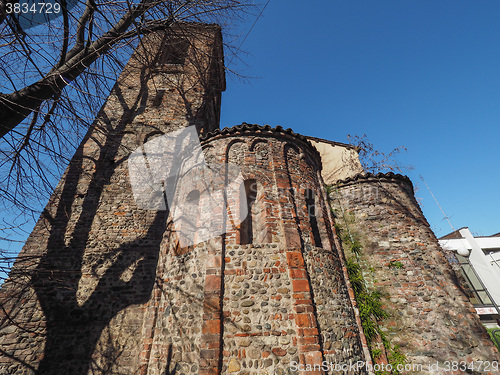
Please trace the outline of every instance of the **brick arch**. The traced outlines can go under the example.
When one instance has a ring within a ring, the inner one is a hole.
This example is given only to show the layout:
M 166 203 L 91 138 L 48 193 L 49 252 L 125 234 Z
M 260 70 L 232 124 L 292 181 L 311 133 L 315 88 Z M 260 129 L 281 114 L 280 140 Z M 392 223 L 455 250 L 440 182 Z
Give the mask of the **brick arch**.
M 263 138 L 256 138 L 251 142 L 250 149 L 251 151 L 255 151 L 255 147 L 259 144 L 264 144 L 269 145 L 269 141 L 267 139 Z
M 215 147 L 211 145 L 203 145 L 202 148 L 204 154 L 205 160 L 205 162 L 209 165 L 216 162 L 217 161 L 217 157 Z
M 309 244 L 328 250 L 332 248 L 331 242 L 333 238 L 328 229 L 327 216 L 325 213 L 326 208 L 322 191 L 321 181 L 318 177 L 318 171 L 314 162 L 301 147 L 287 142 L 283 147 L 283 153 L 291 190 L 287 192 L 290 207 L 286 211 L 293 216 L 296 226 L 302 240 Z M 305 197 L 308 191 L 312 192 L 314 199 L 312 200 Z M 310 214 L 314 210 L 314 217 Z M 305 162 L 307 158 L 309 163 Z
M 302 152 L 302 150 L 296 145 L 289 142 L 283 142 L 282 145 L 282 149 L 284 157 L 286 157 L 286 152 L 291 149 L 295 151 L 299 156 Z
M 240 156 L 235 164 L 232 159 L 231 161 L 231 157 L 230 153 L 235 150 L 236 145 L 239 145 L 241 147 L 245 146 L 247 152 L 249 149 L 246 140 L 239 138 L 235 138 L 237 139 L 232 140 L 227 143 L 225 155 L 225 162 L 228 163 L 232 163 L 237 165 L 242 166 L 246 165 L 245 160 L 245 151 L 243 151 L 243 157 Z
M 288 154 L 286 153 L 290 150 L 294 150 L 297 154 L 297 161 L 302 167 L 305 166 L 307 167 L 309 173 L 311 174 L 315 173 L 313 171 L 317 169 L 321 169 L 321 161 L 315 161 L 312 154 L 306 149 L 300 146 L 289 142 L 285 142 L 287 143 L 283 143 L 283 155 L 286 161 L 288 158 Z
M 284 143 L 283 146 L 282 152 L 285 165 L 288 176 L 290 187 L 294 189 L 296 194 L 300 193 L 301 187 L 304 182 L 304 177 L 301 171 L 301 156 L 303 156 L 302 150 L 297 146 L 293 144 L 288 143 Z M 307 177 L 305 180 L 307 181 Z
M 257 138 L 251 143 L 250 150 L 254 156 L 255 160 L 253 167 L 254 169 L 262 171 L 264 175 L 266 171 L 274 169 L 274 162 L 273 153 L 271 149 L 270 143 L 267 139 Z

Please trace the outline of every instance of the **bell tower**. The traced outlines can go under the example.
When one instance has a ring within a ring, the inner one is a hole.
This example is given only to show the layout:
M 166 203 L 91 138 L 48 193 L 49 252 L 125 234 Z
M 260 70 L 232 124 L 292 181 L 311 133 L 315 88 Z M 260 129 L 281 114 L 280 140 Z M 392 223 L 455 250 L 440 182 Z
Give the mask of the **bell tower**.
M 160 253 L 167 250 L 168 212 L 141 209 L 135 205 L 128 175 L 127 159 L 131 152 L 152 138 L 193 124 L 200 135 L 219 128 L 221 94 L 225 87 L 221 30 L 218 25 L 175 24 L 165 31 L 152 33 L 142 38 L 73 158 L 25 245 L 1 291 L 0 334 L 0 372 L 53 374 L 122 373 L 148 373 L 152 341 L 149 327 L 163 312 L 152 309 L 150 301 L 155 285 L 163 281 L 156 274 Z

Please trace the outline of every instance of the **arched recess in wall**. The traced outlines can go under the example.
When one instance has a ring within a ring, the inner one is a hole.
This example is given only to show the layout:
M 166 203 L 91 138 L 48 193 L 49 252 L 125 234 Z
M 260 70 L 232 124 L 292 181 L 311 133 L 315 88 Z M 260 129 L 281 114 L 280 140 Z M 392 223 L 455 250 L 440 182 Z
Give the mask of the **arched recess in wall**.
M 228 143 L 226 150 L 226 157 L 227 163 L 242 167 L 246 166 L 245 159 L 249 151 L 247 143 L 242 139 L 235 139 Z
M 272 166 L 272 154 L 269 142 L 265 139 L 260 139 L 260 138 L 253 141 L 250 147 L 250 151 L 255 155 L 255 163 L 254 167 L 261 170 L 266 171 L 271 170 Z
M 300 231 L 300 216 L 301 212 L 300 208 L 302 197 L 298 195 L 301 177 L 300 168 L 300 150 L 294 144 L 286 143 L 283 147 L 283 152 L 286 168 L 289 185 L 289 190 L 287 191 L 280 192 L 280 194 L 288 195 L 289 198 L 288 207 L 285 207 L 285 211 L 284 214 L 291 215 L 296 218 L 295 219 L 298 230 Z
M 300 176 L 300 161 L 303 155 L 300 149 L 296 146 L 287 142 L 283 147 L 283 153 L 285 160 L 286 166 L 290 176 L 294 174 L 297 176 Z
M 255 141 L 249 149 L 247 142 L 241 139 L 236 139 L 229 144 L 227 150 L 227 159 L 229 164 L 237 165 L 240 169 L 245 182 L 241 184 L 238 202 L 233 201 L 232 204 L 237 203 L 239 212 L 246 212 L 247 214 L 245 218 L 236 228 L 234 241 L 239 244 L 246 244 L 269 243 L 272 241 L 271 232 L 266 222 L 266 209 L 265 202 L 267 197 L 265 186 L 271 185 L 266 175 L 270 171 L 258 167 L 256 160 L 257 156 L 256 154 Z M 261 140 L 262 145 L 256 148 L 261 149 L 269 150 L 269 146 L 265 140 Z M 229 199 L 229 205 L 232 201 Z
M 175 223 L 175 232 L 177 237 L 174 249 L 175 255 L 182 255 L 192 250 L 198 241 L 198 234 L 200 230 L 199 224 L 200 218 L 200 200 L 201 194 L 199 189 L 191 189 L 185 198 L 182 207 L 182 215 L 178 217 Z
M 305 151 L 301 148 L 294 144 L 290 143 L 286 143 L 283 147 L 283 153 L 287 169 L 290 175 L 294 175 L 293 180 L 297 183 L 294 185 L 310 184 L 311 182 L 316 183 L 316 181 L 310 181 L 311 176 L 315 175 L 315 171 L 316 167 L 309 153 Z
M 304 151 L 295 145 L 291 144 L 286 144 L 283 149 L 290 187 L 288 194 L 291 207 L 285 211 L 294 214 L 298 232 L 303 238 L 315 246 L 330 249 L 330 244 L 323 216 L 323 202 L 319 190 L 322 187 L 316 177 L 317 175 L 313 161 Z
M 252 143 L 250 147 L 250 152 L 254 154 L 255 162 L 252 166 L 252 172 L 247 175 L 253 177 L 256 182 L 256 188 L 257 192 L 253 209 L 253 220 L 254 242 L 258 244 L 268 243 L 272 243 L 272 227 L 276 226 L 276 222 L 270 223 L 271 217 L 279 217 L 277 204 L 271 203 L 276 201 L 276 197 L 274 197 L 272 188 L 273 182 L 270 176 L 273 170 L 273 156 L 270 142 L 266 139 L 262 138 L 257 138 Z
M 179 155 L 182 165 L 179 166 L 180 173 L 177 179 L 177 187 L 175 193 L 175 202 L 176 206 L 173 213 L 176 228 L 180 242 L 180 253 L 182 254 L 193 249 L 200 242 L 204 242 L 210 238 L 209 233 L 214 233 L 212 219 L 214 219 L 212 215 L 206 215 L 208 209 L 211 213 L 214 207 L 214 201 L 223 188 L 223 169 L 220 164 L 209 166 L 206 160 L 206 155 L 214 151 L 209 147 L 202 148 L 199 144 L 193 144 L 191 139 L 188 144 L 183 144 L 182 155 Z M 177 157 L 174 150 L 174 158 Z
M 226 148 L 226 161 L 228 170 L 230 169 L 234 172 L 236 167 L 242 172 L 245 166 L 247 157 L 249 153 L 248 145 L 244 139 L 236 138 L 229 142 Z M 227 197 L 228 210 L 231 210 L 230 215 L 236 218 L 242 218 L 243 214 L 242 209 L 246 210 L 247 201 L 245 195 L 245 187 L 243 183 L 245 177 L 244 175 L 241 186 L 240 184 L 238 194 Z M 242 240 L 241 236 L 243 231 L 242 228 L 243 222 L 248 223 L 248 216 L 241 222 L 231 222 L 230 225 L 226 230 L 226 239 L 232 242 L 240 244 Z

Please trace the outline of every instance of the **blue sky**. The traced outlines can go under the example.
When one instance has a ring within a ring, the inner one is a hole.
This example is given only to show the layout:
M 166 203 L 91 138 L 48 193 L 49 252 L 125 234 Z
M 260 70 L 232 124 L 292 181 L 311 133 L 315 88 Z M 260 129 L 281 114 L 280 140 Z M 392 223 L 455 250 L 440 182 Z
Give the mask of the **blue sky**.
M 474 234 L 487 235 L 500 232 L 500 204 L 497 198 L 500 130 L 500 1 L 433 0 L 301 1 L 271 0 L 241 48 L 249 54 L 241 56 L 246 65 L 233 59 L 229 67 L 248 77 L 245 81 L 229 75 L 223 99 L 221 127 L 232 126 L 243 122 L 289 127 L 300 133 L 346 143 L 348 135 L 366 135 L 376 148 L 386 153 L 399 146 L 404 146 L 409 150 L 398 157 L 402 164 L 414 167 L 407 174 L 413 181 L 424 212 L 437 236 L 445 235 L 452 230 L 419 176 L 422 175 L 456 229 L 467 225 Z M 244 34 L 250 28 L 255 16 L 242 29 Z

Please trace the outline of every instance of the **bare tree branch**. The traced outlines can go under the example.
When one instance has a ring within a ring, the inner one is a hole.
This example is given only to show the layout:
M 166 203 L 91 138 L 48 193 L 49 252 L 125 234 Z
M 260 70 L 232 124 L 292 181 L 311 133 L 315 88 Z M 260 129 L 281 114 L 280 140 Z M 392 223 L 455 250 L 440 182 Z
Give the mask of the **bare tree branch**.
M 408 151 L 405 146 L 399 146 L 388 153 L 375 149 L 374 145 L 369 141 L 366 134 L 362 136 L 354 135 L 348 135 L 348 143 L 358 148 L 359 152 L 359 160 L 362 166 L 365 171 L 375 173 L 385 171 L 404 173 L 404 171 L 411 170 L 412 166 L 405 166 L 401 164 L 397 157 L 398 154 Z
M 229 25 L 242 18 L 254 7 L 252 0 L 61 0 L 62 16 L 37 27 L 24 30 L 16 19 L 2 13 L 0 20 L 0 188 L 3 198 L 0 209 L 17 205 L 22 210 L 41 206 L 37 202 L 44 201 L 61 174 L 94 118 L 131 53 L 141 41 L 142 36 L 185 22 L 214 22 Z M 234 51 L 234 46 L 230 46 L 229 51 Z
M 45 101 L 61 93 L 68 83 L 74 80 L 85 71 L 98 59 L 109 52 L 115 45 L 121 41 L 150 33 L 159 29 L 168 28 L 172 23 L 180 20 L 195 21 L 209 19 L 215 16 L 240 11 L 247 5 L 245 1 L 228 0 L 210 1 L 169 1 L 141 0 L 138 4 L 126 3 L 128 8 L 118 20 L 96 39 L 92 41 L 95 20 L 93 16 L 97 10 L 104 20 L 103 24 L 98 26 L 103 29 L 106 23 L 111 23 L 103 11 L 107 7 L 102 4 L 97 4 L 91 0 L 87 0 L 82 14 L 77 23 L 74 35 L 69 35 L 70 26 L 67 8 L 63 1 L 63 23 L 59 61 L 45 74 L 38 70 L 37 64 L 31 57 L 32 52 L 27 40 L 27 34 L 21 30 L 19 25 L 10 25 L 13 31 L 17 28 L 18 32 L 14 33 L 26 57 L 41 76 L 37 81 L 10 93 L 0 93 L 0 138 L 7 134 L 39 107 Z M 75 40 L 73 47 L 68 51 L 70 38 Z M 85 31 L 87 31 L 87 43 L 84 45 Z M 146 18 L 150 15 L 152 19 Z

